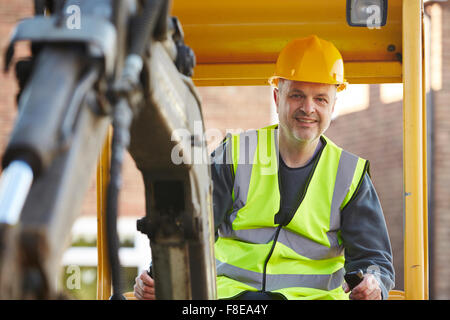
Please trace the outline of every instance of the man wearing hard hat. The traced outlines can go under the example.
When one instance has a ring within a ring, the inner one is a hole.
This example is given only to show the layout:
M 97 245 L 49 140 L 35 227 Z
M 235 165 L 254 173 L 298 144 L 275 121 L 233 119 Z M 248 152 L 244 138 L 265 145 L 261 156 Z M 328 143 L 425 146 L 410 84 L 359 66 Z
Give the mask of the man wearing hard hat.
M 274 98 L 279 118 L 279 124 L 226 137 L 222 145 L 213 152 L 212 174 L 214 189 L 214 214 L 217 233 L 215 248 L 217 272 L 218 299 L 349 299 L 386 299 L 394 284 L 391 246 L 381 206 L 369 175 L 369 162 L 340 148 L 322 134 L 329 127 L 336 100 L 336 92 L 346 88 L 342 56 L 333 44 L 316 36 L 292 40 L 279 55 L 274 76 L 268 80 L 274 88 Z M 136 279 L 135 294 L 138 298 L 154 298 L 153 280 L 144 273 Z M 350 291 L 349 285 L 344 281 L 344 275 L 360 269 L 363 274 L 362 281 Z

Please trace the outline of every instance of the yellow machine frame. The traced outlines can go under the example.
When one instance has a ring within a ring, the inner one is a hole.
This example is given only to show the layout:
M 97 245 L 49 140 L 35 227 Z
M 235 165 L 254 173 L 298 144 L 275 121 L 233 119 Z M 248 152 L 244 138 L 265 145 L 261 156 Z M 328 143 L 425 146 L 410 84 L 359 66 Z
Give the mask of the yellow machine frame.
M 392 290 L 388 299 L 424 300 L 429 298 L 428 269 L 427 170 L 425 80 L 425 66 L 422 0 L 388 0 L 388 24 L 377 30 L 371 30 L 370 37 L 367 36 L 367 28 L 350 27 L 342 21 L 342 6 L 345 10 L 345 1 L 325 0 L 307 1 L 287 0 L 280 2 L 266 0 L 230 1 L 174 0 L 172 14 L 178 17 L 184 29 L 186 43 L 192 47 L 197 57 L 197 66 L 194 71 L 194 81 L 197 86 L 228 85 L 267 85 L 267 80 L 272 74 L 278 52 L 292 38 L 314 34 L 334 42 L 343 55 L 347 80 L 351 83 L 403 83 L 403 131 L 404 227 L 404 291 Z M 111 293 L 111 282 L 106 256 L 106 239 L 104 227 L 105 212 L 103 207 L 108 173 L 110 136 L 109 136 L 99 163 L 97 175 L 98 187 L 98 299 L 108 299 Z M 386 43 L 391 47 L 386 50 Z

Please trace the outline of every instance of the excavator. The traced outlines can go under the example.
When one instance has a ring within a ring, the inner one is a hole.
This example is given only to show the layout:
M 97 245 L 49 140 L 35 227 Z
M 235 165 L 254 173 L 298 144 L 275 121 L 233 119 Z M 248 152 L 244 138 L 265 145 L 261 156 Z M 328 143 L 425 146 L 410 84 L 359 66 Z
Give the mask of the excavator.
M 61 256 L 68 244 L 68 236 L 97 165 L 98 233 L 98 299 L 132 299 L 132 293 L 122 293 L 116 226 L 121 172 L 124 152 L 128 149 L 142 175 L 145 188 L 146 216 L 137 221 L 137 229 L 149 236 L 157 299 L 216 299 L 211 183 L 207 164 L 191 164 L 194 153 L 207 158 L 205 144 L 194 128 L 194 123 L 203 123 L 201 103 L 196 86 L 231 86 L 268 85 L 267 80 L 273 73 L 279 51 L 292 39 L 313 34 L 333 42 L 342 54 L 347 81 L 351 84 L 403 83 L 404 291 L 392 290 L 388 299 L 428 300 L 427 150 L 425 85 L 426 67 L 423 0 L 347 0 L 285 1 L 251 0 L 246 1 L 162 0 L 34 0 L 35 16 L 20 21 L 11 37 L 5 56 L 6 68 L 10 68 L 16 41 L 30 41 L 31 56 L 16 63 L 15 70 L 20 89 L 18 97 L 19 115 L 2 159 L 3 170 L 0 182 L 0 299 L 54 299 L 60 296 L 51 280 L 60 266 Z M 176 164 L 170 159 L 175 146 L 181 161 Z

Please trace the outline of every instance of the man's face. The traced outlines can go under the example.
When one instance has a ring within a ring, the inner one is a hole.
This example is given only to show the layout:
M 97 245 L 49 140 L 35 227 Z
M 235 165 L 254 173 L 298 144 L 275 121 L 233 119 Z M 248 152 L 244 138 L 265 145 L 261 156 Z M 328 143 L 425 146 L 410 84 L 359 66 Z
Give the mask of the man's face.
M 336 100 L 336 86 L 329 84 L 325 84 L 294 81 L 279 79 L 279 85 L 274 91 L 274 97 L 279 117 L 279 122 L 280 128 L 290 139 L 294 139 L 300 142 L 311 142 L 319 138 L 326 130 L 329 127 Z

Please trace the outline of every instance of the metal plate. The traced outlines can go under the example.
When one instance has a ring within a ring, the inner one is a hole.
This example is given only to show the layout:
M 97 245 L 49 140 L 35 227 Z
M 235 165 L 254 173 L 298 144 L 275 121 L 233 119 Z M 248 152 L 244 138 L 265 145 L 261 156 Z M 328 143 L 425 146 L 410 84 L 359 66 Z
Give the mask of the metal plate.
M 402 19 L 401 0 L 388 0 L 388 16 L 386 25 L 378 29 L 348 26 L 346 19 L 346 1 L 326 0 L 305 1 L 291 0 L 276 1 L 262 0 L 230 0 L 226 1 L 210 0 L 173 0 L 172 14 L 178 17 L 184 29 L 186 43 L 194 50 L 197 60 L 193 78 L 196 85 L 264 85 L 272 74 L 278 53 L 291 39 L 315 34 L 334 43 L 342 53 L 347 71 L 346 78 L 351 83 L 369 83 L 402 82 L 400 60 L 402 49 Z

